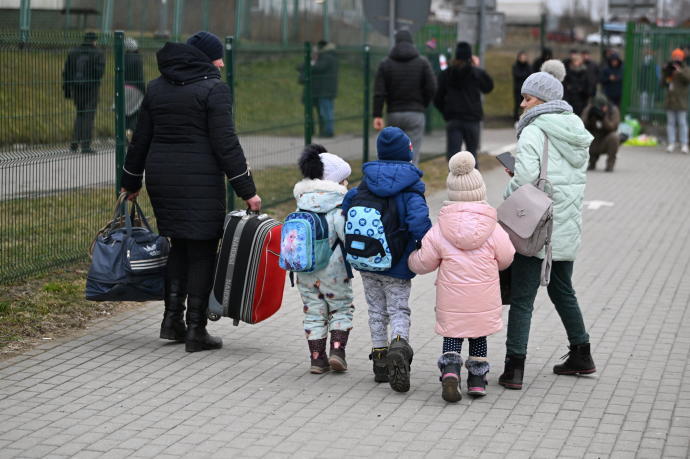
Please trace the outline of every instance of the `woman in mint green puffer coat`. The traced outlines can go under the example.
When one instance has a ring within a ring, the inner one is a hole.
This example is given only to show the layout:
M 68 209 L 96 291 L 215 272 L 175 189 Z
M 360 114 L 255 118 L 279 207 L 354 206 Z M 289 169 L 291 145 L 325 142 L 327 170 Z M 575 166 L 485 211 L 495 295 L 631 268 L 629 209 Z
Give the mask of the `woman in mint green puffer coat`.
M 589 374 L 597 371 L 590 353 L 589 338 L 572 284 L 572 277 L 574 261 L 581 242 L 582 224 L 582 207 L 586 182 L 586 172 L 589 156 L 588 150 L 593 138 L 569 104 L 562 100 L 565 69 L 561 61 L 551 60 L 542 65 L 542 71 L 531 75 L 522 86 L 523 101 L 521 105 L 525 111 L 518 124 L 518 138 L 515 170 L 504 194 L 506 198 L 523 184 L 536 183 L 540 173 L 545 135 L 548 139 L 549 153 L 547 175 L 551 185 L 554 210 L 552 241 L 553 262 L 550 282 L 547 288 L 549 296 L 561 318 L 569 339 L 570 349 L 567 360 L 553 369 L 556 374 Z M 505 369 L 498 383 L 510 389 L 521 389 L 533 306 L 540 283 L 543 253 L 533 258 L 516 253 L 511 269 L 511 300 L 507 333 Z

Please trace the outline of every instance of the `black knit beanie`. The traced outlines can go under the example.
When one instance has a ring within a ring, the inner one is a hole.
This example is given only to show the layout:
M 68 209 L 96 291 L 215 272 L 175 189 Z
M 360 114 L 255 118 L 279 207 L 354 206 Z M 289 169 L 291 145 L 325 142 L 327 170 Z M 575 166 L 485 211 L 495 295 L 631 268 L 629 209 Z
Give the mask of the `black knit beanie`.
M 472 56 L 472 50 L 470 45 L 466 42 L 459 42 L 456 47 L 455 56 L 457 60 L 465 61 L 469 61 Z
M 214 61 L 223 58 L 224 52 L 224 48 L 223 44 L 217 36 L 212 33 L 205 31 L 200 31 L 189 38 L 186 43 L 189 45 L 193 46 L 200 50 L 209 57 L 210 61 Z

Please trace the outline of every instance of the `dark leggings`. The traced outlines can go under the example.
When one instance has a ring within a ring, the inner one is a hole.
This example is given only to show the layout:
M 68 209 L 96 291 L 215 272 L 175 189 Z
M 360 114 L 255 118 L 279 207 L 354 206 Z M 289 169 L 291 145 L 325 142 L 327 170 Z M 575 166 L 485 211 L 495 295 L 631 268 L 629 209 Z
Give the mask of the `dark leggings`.
M 197 240 L 172 238 L 170 251 L 166 269 L 167 280 L 178 280 L 181 287 L 189 296 L 207 297 L 211 290 L 212 286 L 218 240 Z
M 486 337 L 480 337 L 478 338 L 469 338 L 469 355 L 475 357 L 487 357 L 487 342 Z M 444 337 L 443 346 L 443 353 L 450 352 L 455 352 L 460 353 L 462 348 L 463 338 Z

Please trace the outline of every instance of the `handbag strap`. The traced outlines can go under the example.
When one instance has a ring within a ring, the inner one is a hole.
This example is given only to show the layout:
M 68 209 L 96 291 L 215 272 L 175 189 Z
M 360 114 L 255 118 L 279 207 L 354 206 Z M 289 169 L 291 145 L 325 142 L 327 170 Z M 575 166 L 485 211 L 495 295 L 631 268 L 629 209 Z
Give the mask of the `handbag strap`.
M 549 153 L 548 142 L 549 140 L 547 134 L 542 130 L 544 137 L 544 143 L 541 161 L 540 171 L 539 178 L 536 185 L 542 191 L 544 191 L 547 180 L 548 181 L 547 177 L 548 171 Z

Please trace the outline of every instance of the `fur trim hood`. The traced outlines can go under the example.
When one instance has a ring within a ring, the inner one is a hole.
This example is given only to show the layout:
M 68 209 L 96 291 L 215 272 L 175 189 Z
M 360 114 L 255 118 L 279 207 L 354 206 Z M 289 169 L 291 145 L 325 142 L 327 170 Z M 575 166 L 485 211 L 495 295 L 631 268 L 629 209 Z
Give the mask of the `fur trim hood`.
M 331 181 L 318 179 L 304 179 L 294 185 L 293 194 L 297 202 L 298 208 L 303 210 L 321 213 L 325 213 L 330 211 L 341 205 L 344 197 L 347 192 L 347 187 Z

